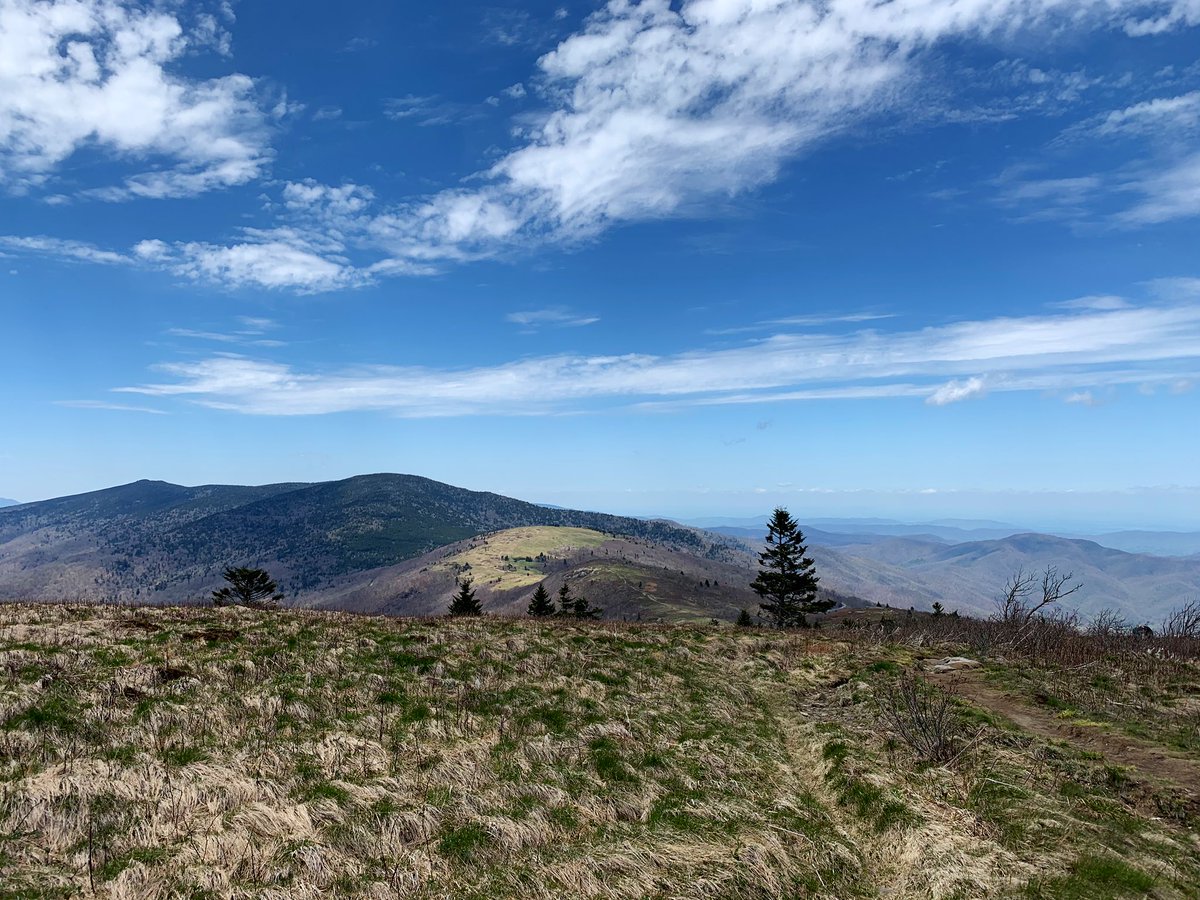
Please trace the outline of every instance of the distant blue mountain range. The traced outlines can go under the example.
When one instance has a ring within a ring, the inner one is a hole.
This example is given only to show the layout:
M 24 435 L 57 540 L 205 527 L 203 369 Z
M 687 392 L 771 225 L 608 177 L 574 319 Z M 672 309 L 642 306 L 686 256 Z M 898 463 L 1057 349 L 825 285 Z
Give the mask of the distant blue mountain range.
M 1004 539 L 1014 535 L 1038 531 L 1032 528 L 985 520 L 944 519 L 926 522 L 906 522 L 877 518 L 814 518 L 801 523 L 805 536 L 814 544 L 832 547 L 854 544 L 877 543 L 889 538 L 907 537 L 953 544 Z M 1200 532 L 1134 530 L 1103 532 L 1082 532 L 1070 530 L 1053 530 L 1041 532 L 1061 538 L 1090 540 L 1109 548 L 1132 553 L 1172 557 L 1182 557 L 1200 554 Z M 704 520 L 690 520 L 686 524 L 749 540 L 761 539 L 765 534 L 766 515 L 760 518 L 716 518 Z

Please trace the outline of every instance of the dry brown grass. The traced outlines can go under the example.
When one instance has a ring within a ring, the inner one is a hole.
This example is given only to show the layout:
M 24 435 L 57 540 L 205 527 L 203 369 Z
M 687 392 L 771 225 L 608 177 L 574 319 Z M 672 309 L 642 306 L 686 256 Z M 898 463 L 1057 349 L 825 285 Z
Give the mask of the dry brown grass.
M 5 605 L 0 619 L 0 897 L 475 897 L 722 898 L 899 896 L 970 897 L 1014 893 L 1072 861 L 1067 846 L 1002 824 L 1041 817 L 1074 822 L 1070 801 L 1028 790 L 980 812 L 984 761 L 956 770 L 916 766 L 890 749 L 854 672 L 896 650 L 814 635 L 704 628 L 541 623 L 518 620 L 404 620 L 317 613 Z M 1135 820 L 1164 850 L 1156 873 L 1163 897 L 1196 871 L 1196 849 L 1171 825 Z M 1004 745 L 986 772 L 998 780 L 1038 748 L 1018 742 Z

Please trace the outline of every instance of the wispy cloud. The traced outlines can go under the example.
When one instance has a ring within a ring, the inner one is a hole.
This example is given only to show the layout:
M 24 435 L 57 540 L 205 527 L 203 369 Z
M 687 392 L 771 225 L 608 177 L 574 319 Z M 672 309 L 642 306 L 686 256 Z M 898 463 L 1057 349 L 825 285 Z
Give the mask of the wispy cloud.
M 511 312 L 505 316 L 506 321 L 519 325 L 524 326 L 529 330 L 535 330 L 540 327 L 579 327 L 589 325 L 600 321 L 599 316 L 578 314 L 565 307 L 558 306 L 540 309 Z
M 1068 394 L 1064 398 L 1064 402 L 1068 404 L 1079 405 L 1090 407 L 1098 405 L 1098 401 L 1092 390 L 1083 390 L 1081 391 L 1074 391 Z
M 540 59 L 541 77 L 560 101 L 530 133 L 527 141 L 475 179 L 481 186 L 444 192 L 391 214 L 383 245 L 399 258 L 458 260 L 492 254 L 513 243 L 587 240 L 615 223 L 676 215 L 773 181 L 784 163 L 851 124 L 881 113 L 897 114 L 906 107 L 906 89 L 921 77 L 921 57 L 940 41 L 1043 27 L 1065 11 L 1053 0 L 961 4 L 948 11 L 917 0 L 877 4 L 832 5 L 689 2 L 677 8 L 663 0 L 634 4 L 617 0 L 590 17 L 583 28 Z M 1119 1 L 1072 4 L 1068 15 L 1072 28 L 1103 27 L 1136 21 L 1141 13 L 1164 5 Z M 1191 0 L 1180 0 L 1169 8 L 1184 9 Z
M 1052 304 L 1053 308 L 1072 310 L 1117 310 L 1129 308 L 1134 305 L 1124 298 L 1116 295 L 1090 295 Z
M 90 400 L 75 400 L 71 401 L 54 401 L 55 405 L 69 408 L 126 412 L 159 415 L 168 415 L 166 411 L 149 407 Z
M 175 337 L 222 343 L 269 348 L 274 348 L 286 346 L 285 342 L 273 339 L 267 339 L 255 337 L 262 332 L 223 332 L 203 331 L 181 328 L 172 328 L 167 330 L 166 334 Z
M 936 388 L 926 399 L 926 403 L 937 406 L 945 405 L 981 395 L 986 392 L 986 380 L 981 377 L 973 377 L 963 380 L 953 380 Z
M 936 406 L 999 391 L 1084 391 L 1108 385 L 1169 383 L 1196 376 L 1200 361 L 1200 305 L 1186 304 L 963 322 L 889 334 L 873 332 L 781 335 L 736 348 L 699 350 L 673 355 L 546 356 L 470 369 L 377 366 L 336 371 L 301 371 L 285 364 L 229 354 L 159 366 L 171 380 L 119 389 L 148 396 L 185 398 L 216 408 L 261 415 L 303 415 L 374 409 L 409 417 L 484 414 L 532 415 L 631 405 L 646 409 L 685 405 L 892 397 L 921 398 Z
M 134 247 L 134 255 L 141 264 L 167 270 L 178 276 L 231 288 L 251 287 L 291 290 L 300 293 L 324 292 L 360 286 L 369 280 L 368 274 L 355 269 L 337 247 L 323 237 L 315 237 L 287 228 L 268 230 L 244 229 L 242 244 L 218 245 L 200 242 L 182 242 L 170 244 L 156 240 L 142 241 Z
M 1131 207 L 1120 213 L 1117 218 L 1121 223 L 1134 226 L 1150 225 L 1200 215 L 1200 151 L 1161 167 L 1149 167 L 1120 186 L 1120 190 L 1140 195 L 1140 199 Z
M 1191 24 L 1195 0 L 1000 0 L 942 6 L 922 0 L 864 3 L 613 0 L 539 60 L 533 79 L 548 107 L 516 124 L 516 146 L 491 166 L 449 189 L 400 203 L 381 203 L 367 187 L 303 182 L 285 186 L 276 224 L 221 239 L 166 243 L 149 235 L 133 255 L 183 277 L 231 285 L 310 292 L 350 289 L 384 276 L 432 274 L 448 266 L 552 243 L 571 246 L 622 223 L 691 215 L 774 181 L 784 166 L 865 121 L 908 122 L 923 104 L 922 83 L 940 65 L 936 49 L 946 42 L 1023 34 L 1034 40 L 1059 28 L 1147 33 Z M 123 196 L 170 196 L 255 179 L 269 161 L 269 118 L 255 103 L 253 82 L 241 75 L 193 83 L 167 71 L 192 38 L 180 20 L 163 11 L 145 12 L 108 0 L 78 0 L 78 22 L 52 24 L 41 12 L 53 4 L 8 0 L 39 36 L 31 62 L 52 62 L 41 82 L 15 84 L 22 103 L 42 97 L 37 109 L 105 109 L 104 118 L 13 120 L 0 152 L 19 155 L 17 170 L 45 174 L 87 141 L 126 155 L 157 155 L 172 161 L 166 167 L 132 176 L 108 192 Z M 1200 195 L 1200 163 L 1182 156 L 1169 167 L 1126 172 L 1115 186 L 1109 173 L 1013 179 L 1008 201 L 1035 216 L 1068 218 L 1087 209 L 1099 191 L 1122 191 L 1129 199 L 1125 224 L 1133 226 L 1191 214 Z M 1153 132 L 1152 122 L 1185 123 L 1193 113 L 1190 95 L 1133 106 L 1094 124 L 1093 131 Z M 432 127 L 481 109 L 415 93 L 391 100 L 386 111 L 393 118 Z M 1002 77 L 1069 102 L 1087 87 L 1085 75 L 1012 64 Z M 530 25 L 558 29 L 521 12 L 492 11 L 484 27 L 498 42 L 522 43 Z M 134 92 L 117 76 L 126 61 L 149 74 Z M 111 103 L 67 103 L 96 90 L 119 91 Z M 339 202 L 335 194 L 346 189 L 360 206 Z M 0 98 L 0 135 L 5 135 L 4 102 Z M 75 93 L 60 98 L 63 82 Z
M 27 190 L 47 183 L 60 165 L 85 146 L 98 148 L 132 165 L 154 164 L 154 168 L 129 175 L 96 194 L 107 199 L 179 197 L 246 182 L 259 176 L 270 162 L 270 116 L 260 108 L 253 80 L 239 73 L 201 81 L 178 74 L 175 66 L 183 55 L 202 48 L 228 54 L 231 5 L 198 3 L 186 8 L 160 4 L 145 6 L 107 0 L 4 0 L 0 22 L 0 185 Z
M 507 47 L 520 46 L 534 48 L 541 47 L 553 42 L 558 31 L 556 23 L 565 17 L 558 15 L 558 11 L 548 19 L 537 16 L 524 9 L 514 8 L 493 7 L 485 10 L 482 19 L 482 37 L 488 42 Z
M 1200 154 L 1194 150 L 1200 134 L 1200 90 L 1180 95 L 1155 98 L 1102 114 L 1066 130 L 1051 147 L 1064 153 L 1076 153 L 1089 163 L 1098 142 L 1110 153 L 1117 146 L 1128 146 L 1128 157 L 1122 164 L 1105 171 L 1059 177 L 1033 177 L 1028 166 L 1019 166 L 1001 175 L 997 182 L 1000 188 L 999 202 L 1022 211 L 1025 220 L 1066 220 L 1129 227 L 1141 227 L 1200 215 Z
M 112 265 L 123 265 L 133 262 L 129 256 L 97 247 L 89 243 L 44 236 L 0 236 L 0 254 L 5 250 L 14 252 L 48 256 L 64 260 Z
M 453 101 L 437 96 L 406 95 L 401 97 L 391 98 L 384 101 L 384 113 L 386 117 L 395 121 L 410 121 L 421 127 L 442 126 L 484 115 L 480 106 Z
M 856 324 L 893 318 L 895 314 L 862 312 L 844 314 L 817 314 L 788 316 L 762 320 L 748 325 L 714 329 L 707 329 L 705 333 L 712 335 L 729 335 L 747 333 L 773 329 L 803 327 L 817 327 L 835 324 Z

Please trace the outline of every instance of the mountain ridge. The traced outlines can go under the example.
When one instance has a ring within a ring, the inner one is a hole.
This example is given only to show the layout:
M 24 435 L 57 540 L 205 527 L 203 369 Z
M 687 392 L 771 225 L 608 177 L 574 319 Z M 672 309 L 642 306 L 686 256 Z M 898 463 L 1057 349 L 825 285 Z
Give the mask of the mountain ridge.
M 656 541 L 698 554 L 731 552 L 734 543 L 668 522 L 545 507 L 493 493 L 472 491 L 413 475 L 374 473 L 330 482 L 277 484 L 257 486 L 207 485 L 191 487 L 150 480 L 0 510 L 0 598 L 102 600 L 128 602 L 172 602 L 206 596 L 227 564 L 268 567 L 290 597 L 322 587 L 344 576 L 396 564 L 472 536 L 518 526 L 575 526 Z
M 1136 554 L 1107 547 L 1093 540 L 1032 533 L 1024 533 L 1001 539 L 950 544 L 907 538 L 894 538 L 855 545 L 811 547 L 820 569 L 837 580 L 838 589 L 879 602 L 927 610 L 935 599 L 947 608 L 985 616 L 994 611 L 994 603 L 1009 578 L 1020 569 L 1039 573 L 1047 566 L 1056 566 L 1061 574 L 1071 573 L 1084 587 L 1067 607 L 1078 610 L 1085 619 L 1109 607 L 1135 623 L 1156 623 L 1172 609 L 1200 594 L 1200 559 Z

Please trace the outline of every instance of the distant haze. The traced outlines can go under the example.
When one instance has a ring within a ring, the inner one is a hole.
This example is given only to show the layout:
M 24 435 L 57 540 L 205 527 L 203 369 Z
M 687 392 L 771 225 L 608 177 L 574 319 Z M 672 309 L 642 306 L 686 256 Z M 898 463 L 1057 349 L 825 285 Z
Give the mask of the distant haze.
M 879 519 L 902 523 L 930 523 L 969 528 L 998 528 L 1013 533 L 1024 531 L 1081 534 L 1097 534 L 1125 530 L 1200 531 L 1200 487 L 1156 487 L 1116 491 L 1009 491 L 941 490 L 917 491 L 776 489 L 752 493 L 711 491 L 685 495 L 626 494 L 622 497 L 595 498 L 585 506 L 626 515 L 664 515 L 695 525 L 764 522 L 775 505 L 785 507 L 800 520 L 812 523 L 826 519 Z M 548 498 L 570 506 L 584 505 L 589 493 L 567 492 Z

